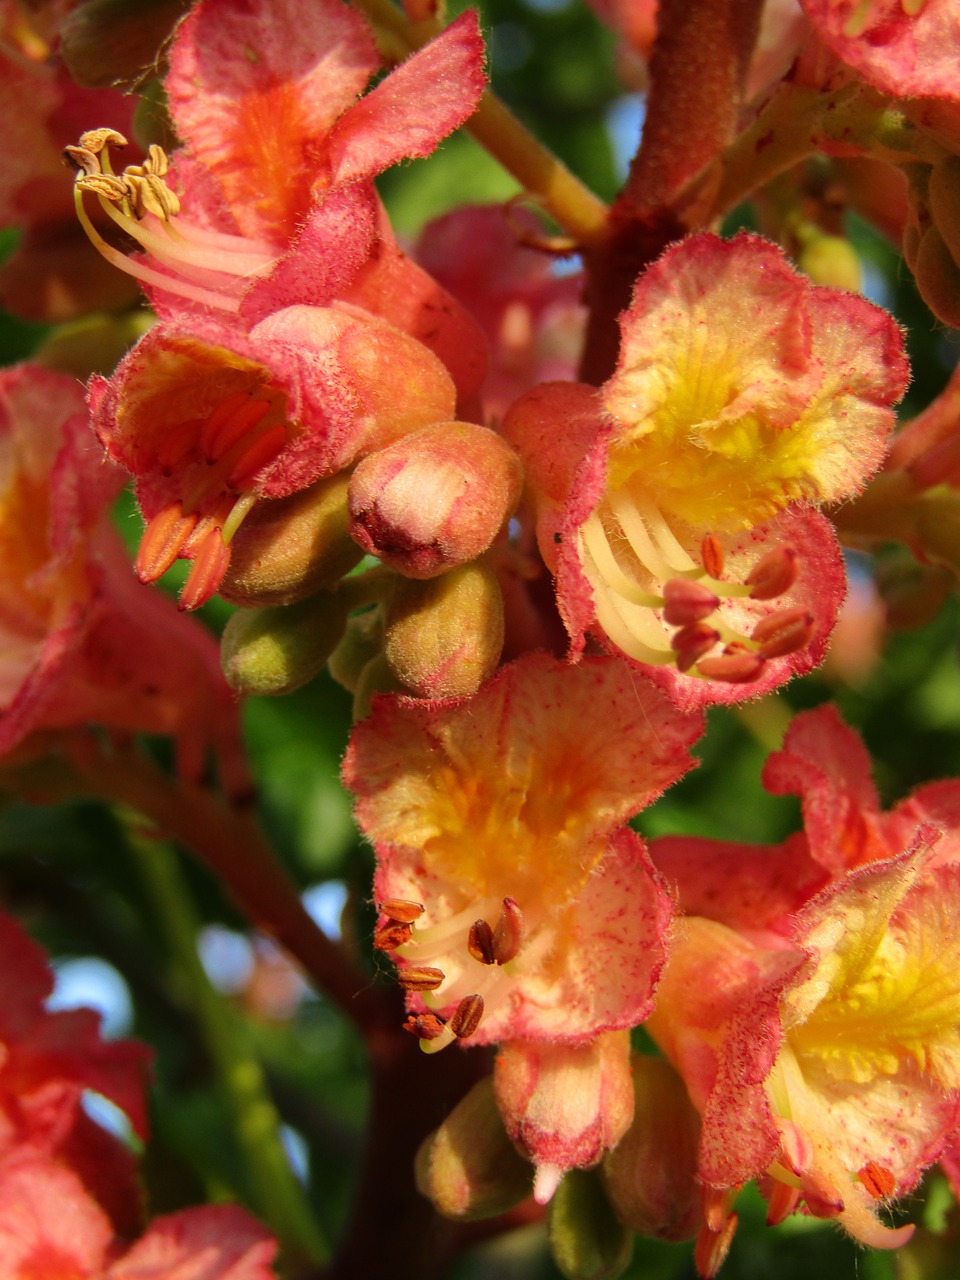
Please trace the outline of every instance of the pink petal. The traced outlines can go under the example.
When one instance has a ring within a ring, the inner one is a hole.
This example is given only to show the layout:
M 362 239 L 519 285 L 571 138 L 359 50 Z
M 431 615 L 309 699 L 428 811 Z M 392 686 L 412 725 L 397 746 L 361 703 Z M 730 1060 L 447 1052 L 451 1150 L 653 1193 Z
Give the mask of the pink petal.
M 125 1255 L 106 1270 L 104 1280 L 156 1280 L 160 1276 L 186 1280 L 273 1280 L 274 1274 L 271 1264 L 278 1248 L 273 1237 L 245 1211 L 235 1205 L 209 1205 L 156 1218 L 143 1236 Z

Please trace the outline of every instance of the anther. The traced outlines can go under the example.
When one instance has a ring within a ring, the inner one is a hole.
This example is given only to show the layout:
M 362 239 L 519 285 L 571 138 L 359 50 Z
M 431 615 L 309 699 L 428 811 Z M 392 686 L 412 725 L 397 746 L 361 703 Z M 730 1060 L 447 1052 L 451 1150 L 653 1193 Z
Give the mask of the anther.
M 387 951 L 392 951 L 408 942 L 412 935 L 412 926 L 407 924 L 391 921 L 390 923 L 376 930 L 373 936 L 373 946 L 376 950 Z
M 473 994 L 465 997 L 458 1003 L 457 1007 L 448 1024 L 450 1029 L 457 1038 L 464 1039 L 472 1035 L 476 1030 L 481 1020 L 484 1009 L 484 1000 L 479 994 Z
M 523 942 L 524 932 L 524 919 L 518 904 L 513 898 L 505 897 L 502 903 L 502 909 L 493 934 L 493 952 L 497 964 L 502 966 L 513 960 L 519 952 Z
M 419 918 L 424 912 L 423 904 L 409 900 L 395 899 L 386 899 L 378 903 L 379 911 L 391 920 L 404 924 L 411 924 Z
M 828 1219 L 837 1217 L 844 1210 L 844 1201 L 838 1189 L 824 1176 L 812 1170 L 806 1173 L 801 1180 L 803 1197 L 809 1214 L 815 1218 Z
M 719 604 L 719 599 L 714 593 L 700 583 L 684 578 L 675 578 L 666 582 L 663 587 L 664 606 L 663 617 L 668 624 L 682 627 L 703 620 L 716 610 Z
M 420 1014 L 409 1014 L 403 1025 L 403 1029 L 423 1040 L 431 1041 L 443 1034 L 446 1025 L 443 1020 L 433 1013 L 428 1012 Z
M 767 659 L 787 655 L 805 647 L 812 637 L 815 621 L 811 612 L 800 608 L 779 611 L 768 616 L 757 624 L 752 633 L 752 640 L 757 643 L 760 654 Z
M 84 132 L 79 139 L 79 146 L 97 155 L 107 147 L 125 148 L 128 144 L 127 139 L 120 133 L 108 127 L 103 127 Z
M 487 920 L 479 919 L 470 926 L 467 944 L 468 952 L 474 959 L 483 964 L 490 965 L 497 963 L 496 953 L 494 947 L 494 933 Z
M 780 596 L 792 586 L 797 576 L 797 552 L 791 547 L 779 547 L 765 554 L 753 567 L 745 580 L 747 586 L 751 588 L 750 597 L 757 600 L 769 600 Z
M 719 578 L 722 574 L 724 566 L 724 555 L 722 545 L 715 534 L 706 534 L 703 538 L 701 544 L 701 560 L 706 573 L 713 578 Z
M 703 621 L 682 628 L 671 636 L 671 648 L 676 654 L 676 666 L 682 672 L 687 671 L 710 651 L 720 639 L 720 633 Z
M 198 608 L 212 597 L 222 581 L 230 562 L 231 548 L 224 543 L 220 526 L 214 525 L 201 541 L 195 553 L 191 569 L 181 591 L 178 606 L 182 611 Z
M 432 991 L 437 989 L 443 982 L 445 978 L 444 972 L 438 968 L 427 966 L 411 966 L 398 970 L 397 979 L 403 989 L 409 991 Z
M 140 543 L 134 567 L 138 578 L 143 583 L 149 583 L 158 579 L 172 566 L 193 533 L 198 521 L 197 515 L 185 516 L 179 504 L 172 504 L 156 514 L 149 522 Z
M 887 1168 L 872 1161 L 868 1161 L 858 1172 L 857 1176 L 872 1198 L 879 1201 L 888 1199 L 892 1197 L 896 1188 L 896 1181 L 892 1172 Z
M 750 683 L 758 678 L 765 664 L 765 659 L 761 653 L 751 651 L 740 645 L 733 644 L 728 646 L 720 656 L 702 658 L 697 664 L 697 670 L 704 677 L 723 681 L 729 683 Z

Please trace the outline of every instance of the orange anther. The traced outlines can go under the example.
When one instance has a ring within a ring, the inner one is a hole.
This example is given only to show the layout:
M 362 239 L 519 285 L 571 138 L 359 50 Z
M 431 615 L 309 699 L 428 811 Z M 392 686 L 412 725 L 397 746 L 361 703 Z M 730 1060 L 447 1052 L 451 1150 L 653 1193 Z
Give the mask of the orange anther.
M 424 912 L 424 906 L 420 903 L 409 900 L 393 899 L 386 899 L 378 903 L 379 911 L 393 921 L 406 924 L 411 924 L 419 918 Z
M 714 578 L 719 578 L 723 572 L 724 564 L 724 555 L 722 546 L 715 534 L 706 534 L 702 540 L 701 545 L 701 561 L 707 574 Z
M 139 580 L 144 583 L 153 582 L 163 575 L 174 563 L 193 532 L 198 522 L 197 515 L 184 515 L 179 504 L 172 504 L 159 512 L 150 520 L 141 539 L 134 567 Z
M 180 594 L 179 605 L 180 610 L 192 610 L 207 602 L 216 592 L 229 566 L 231 551 L 230 547 L 224 545 L 220 528 L 215 524 L 203 538 L 196 550 L 192 567 Z
M 460 1039 L 468 1038 L 475 1032 L 481 1020 L 484 1009 L 484 1002 L 480 994 L 473 994 L 465 997 L 460 1001 L 448 1024 L 451 1031 Z
M 773 599 L 781 595 L 793 585 L 797 576 L 797 553 L 791 547 L 779 547 L 765 554 L 752 568 L 745 581 L 751 589 L 751 598 L 758 600 Z
M 774 613 L 761 620 L 753 630 L 752 638 L 758 645 L 760 653 L 766 658 L 780 657 L 795 652 L 808 644 L 814 631 L 815 621 L 813 615 L 805 609 L 797 608 L 784 610 Z

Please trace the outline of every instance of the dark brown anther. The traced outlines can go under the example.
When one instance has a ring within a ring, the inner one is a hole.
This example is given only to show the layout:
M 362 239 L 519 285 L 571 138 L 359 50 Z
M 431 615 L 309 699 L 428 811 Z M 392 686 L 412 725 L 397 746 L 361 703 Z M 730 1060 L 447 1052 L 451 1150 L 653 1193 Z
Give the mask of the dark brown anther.
M 697 665 L 697 670 L 704 677 L 737 684 L 751 682 L 759 678 L 766 661 L 762 654 L 751 651 L 742 646 L 734 644 L 726 647 L 722 655 L 701 659 Z
M 486 965 L 491 965 L 497 962 L 494 947 L 494 933 L 486 920 L 479 919 L 470 927 L 467 944 L 469 953 L 475 960 Z
M 746 585 L 751 588 L 750 592 L 751 598 L 758 600 L 767 600 L 776 598 L 788 590 L 797 578 L 797 552 L 791 547 L 780 547 L 768 552 L 756 562 L 745 580 Z
M 524 922 L 522 913 L 516 901 L 509 897 L 503 899 L 502 909 L 493 934 L 493 952 L 497 964 L 504 965 L 514 959 L 519 952 L 523 942 L 524 932 Z
M 422 904 L 413 901 L 398 899 L 387 899 L 380 902 L 378 906 L 381 913 L 397 923 L 412 924 L 423 914 L 424 908 Z
M 808 644 L 813 634 L 815 622 L 813 615 L 808 611 L 801 608 L 778 611 L 761 620 L 753 630 L 752 638 L 757 644 L 760 653 L 767 659 L 786 655 L 798 651 Z
M 698 622 L 676 631 L 671 638 L 671 647 L 677 655 L 676 664 L 681 672 L 686 671 L 708 653 L 720 639 L 719 633 L 705 622 Z
M 683 627 L 703 620 L 715 611 L 719 604 L 719 598 L 706 587 L 694 580 L 682 578 L 675 578 L 667 581 L 663 588 L 664 607 L 663 618 L 668 625 Z
M 375 949 L 383 951 L 392 951 L 408 942 L 412 935 L 412 929 L 410 925 L 392 921 L 374 932 L 373 945 Z
M 462 1039 L 467 1038 L 475 1032 L 481 1020 L 484 1009 L 484 1000 L 479 994 L 473 994 L 465 997 L 460 1001 L 448 1024 L 449 1028 L 457 1038 Z
M 887 1168 L 872 1161 L 868 1161 L 858 1172 L 858 1178 L 873 1199 L 878 1201 L 892 1198 L 896 1188 L 896 1181 L 892 1172 Z
M 719 578 L 723 572 L 724 564 L 724 555 L 722 546 L 716 535 L 708 534 L 701 541 L 701 561 L 707 574 L 714 578 Z
M 439 1037 L 445 1029 L 445 1022 L 435 1014 L 427 1012 L 420 1014 L 410 1014 L 403 1025 L 403 1029 L 415 1035 L 419 1038 L 430 1041 Z
M 407 991 L 431 991 L 436 989 L 441 985 L 445 978 L 444 972 L 438 968 L 427 966 L 409 966 L 399 970 L 397 976 L 398 983 Z

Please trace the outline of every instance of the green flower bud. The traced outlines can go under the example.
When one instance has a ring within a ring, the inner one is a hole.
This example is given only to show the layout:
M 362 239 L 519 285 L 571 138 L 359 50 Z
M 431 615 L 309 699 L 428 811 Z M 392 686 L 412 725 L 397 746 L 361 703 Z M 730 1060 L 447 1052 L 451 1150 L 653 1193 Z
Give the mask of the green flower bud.
M 221 662 L 228 685 L 244 694 L 277 695 L 291 692 L 309 681 L 320 672 L 342 635 L 346 620 L 346 608 L 334 595 L 322 593 L 290 606 L 238 610 L 228 622 L 221 640 Z
M 415 1172 L 417 1187 L 445 1217 L 467 1221 L 491 1217 L 508 1211 L 530 1195 L 533 1167 L 518 1154 L 506 1133 L 493 1096 L 492 1078 L 486 1077 L 477 1083 L 457 1105 L 440 1127 L 423 1142 L 416 1157 Z
M 342 638 L 329 658 L 328 668 L 332 678 L 351 693 L 356 693 L 363 672 L 370 662 L 382 653 L 383 639 L 383 613 L 381 609 L 371 609 L 349 619 Z
M 575 1169 L 568 1172 L 559 1185 L 551 1201 L 548 1216 L 548 1234 L 551 1251 L 558 1268 L 568 1280 L 612 1280 L 625 1270 L 630 1260 L 633 1240 L 632 1235 L 617 1219 L 606 1196 L 597 1171 Z
M 334 586 L 362 559 L 363 551 L 349 535 L 347 502 L 348 476 L 344 472 L 282 499 L 258 501 L 233 537 L 230 566 L 218 591 L 227 601 L 244 606 L 287 605 Z
M 496 671 L 504 641 L 504 613 L 502 596 L 496 576 L 478 561 L 429 580 L 398 579 L 386 613 L 385 652 L 388 665 L 405 687 L 423 698 L 464 697 L 472 695 Z

